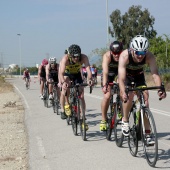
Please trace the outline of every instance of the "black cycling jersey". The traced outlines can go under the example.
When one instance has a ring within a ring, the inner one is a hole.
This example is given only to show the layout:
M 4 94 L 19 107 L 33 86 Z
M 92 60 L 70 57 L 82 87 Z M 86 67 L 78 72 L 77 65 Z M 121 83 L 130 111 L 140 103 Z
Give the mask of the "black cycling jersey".
M 113 55 L 110 54 L 111 60 L 111 62 L 109 64 L 109 75 L 108 73 L 109 76 L 118 75 L 118 62 L 113 59 Z
M 41 68 L 41 72 L 40 77 L 44 77 L 45 78 L 46 77 L 46 73 L 45 68 L 43 65 Z

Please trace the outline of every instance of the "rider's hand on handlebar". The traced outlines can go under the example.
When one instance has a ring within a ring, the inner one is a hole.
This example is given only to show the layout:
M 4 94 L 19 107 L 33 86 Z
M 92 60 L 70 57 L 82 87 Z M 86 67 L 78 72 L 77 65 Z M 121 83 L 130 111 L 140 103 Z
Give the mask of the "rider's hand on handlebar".
M 160 99 L 166 98 L 166 92 L 162 90 L 158 90 L 158 95 Z
M 103 93 L 106 94 L 108 91 L 108 85 L 104 85 L 102 88 Z
M 128 96 L 126 92 L 122 93 L 122 100 L 125 102 L 127 102 L 128 98 Z
M 88 80 L 88 85 L 91 86 L 93 85 L 93 81 L 92 80 Z
M 66 82 L 63 82 L 62 84 L 62 88 L 65 89 L 67 89 L 68 85 Z

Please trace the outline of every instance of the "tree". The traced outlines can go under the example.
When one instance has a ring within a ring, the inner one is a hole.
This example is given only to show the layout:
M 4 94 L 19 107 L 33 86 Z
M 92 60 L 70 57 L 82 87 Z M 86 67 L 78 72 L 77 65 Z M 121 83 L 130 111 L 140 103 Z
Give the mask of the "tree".
M 112 27 L 113 28 L 109 27 L 109 34 L 116 39 L 122 41 L 123 43 L 126 48 L 129 47 L 129 44 L 132 38 L 137 35 L 140 34 L 144 35 L 149 39 L 150 39 L 156 36 L 157 34 L 153 27 L 155 20 L 156 19 L 152 16 L 150 16 L 148 9 L 141 10 L 142 7 L 140 6 L 133 6 L 129 8 L 128 12 L 121 16 L 121 12 L 118 9 L 112 12 L 112 13 L 110 16 L 110 20 L 112 24 Z

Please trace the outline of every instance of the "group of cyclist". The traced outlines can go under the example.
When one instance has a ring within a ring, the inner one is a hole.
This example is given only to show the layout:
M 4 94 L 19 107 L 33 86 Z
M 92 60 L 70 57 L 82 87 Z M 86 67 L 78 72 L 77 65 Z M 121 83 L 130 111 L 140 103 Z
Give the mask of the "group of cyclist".
M 149 67 L 152 75 L 156 86 L 161 86 L 161 79 L 158 73 L 158 69 L 156 63 L 155 57 L 149 50 L 148 52 L 149 44 L 148 39 L 142 35 L 136 35 L 131 41 L 128 49 L 123 50 L 123 44 L 119 41 L 115 41 L 110 44 L 110 49 L 103 55 L 102 68 L 102 75 L 103 77 L 102 82 L 102 86 L 103 98 L 101 104 L 102 119 L 100 123 L 100 130 L 105 131 L 107 127 L 107 113 L 109 105 L 111 94 L 111 88 L 109 84 L 111 82 L 115 82 L 119 83 L 120 92 L 123 108 L 122 128 L 122 132 L 125 136 L 129 136 L 129 131 L 128 114 L 132 106 L 132 101 L 134 97 L 134 93 L 130 92 L 126 95 L 125 86 L 130 86 L 133 81 L 137 87 L 142 87 L 147 86 L 145 80 L 144 71 L 144 67 L 146 63 Z M 43 88 L 45 81 L 49 82 L 49 101 L 53 98 L 52 93 L 52 84 L 50 84 L 51 81 L 57 82 L 62 91 L 59 90 L 60 97 L 61 111 L 61 118 L 66 119 L 71 113 L 70 105 L 68 97 L 69 93 L 68 87 L 71 82 L 79 83 L 83 83 L 82 66 L 84 71 L 85 76 L 89 78 L 87 82 L 89 86 L 93 86 L 93 76 L 97 76 L 96 75 L 94 68 L 90 66 L 88 57 L 84 54 L 82 54 L 81 49 L 78 45 L 72 44 L 66 51 L 59 64 L 56 62 L 56 58 L 54 57 L 49 58 L 49 60 L 44 59 L 39 67 L 38 75 L 41 82 L 40 89 L 41 95 L 41 99 L 43 99 Z M 86 107 L 84 96 L 84 88 L 80 87 L 82 103 L 83 103 L 83 109 L 87 108 Z M 166 92 L 161 89 L 158 92 L 158 97 L 162 99 L 166 97 Z M 149 108 L 149 104 L 148 100 L 149 96 L 148 91 L 145 91 L 144 94 L 146 105 Z
M 111 94 L 111 88 L 109 83 L 114 81 L 119 84 L 120 92 L 123 108 L 122 128 L 122 132 L 125 136 L 129 136 L 129 124 L 128 115 L 130 110 L 132 106 L 132 101 L 134 97 L 133 91 L 126 94 L 125 86 L 130 86 L 133 81 L 138 88 L 147 87 L 144 74 L 144 67 L 146 63 L 149 67 L 152 75 L 156 86 L 161 86 L 161 79 L 158 73 L 158 68 L 157 68 L 155 56 L 149 51 L 148 52 L 149 44 L 148 39 L 142 35 L 137 35 L 131 40 L 130 45 L 128 49 L 123 50 L 123 46 L 121 42 L 115 40 L 110 46 L 110 50 L 106 52 L 103 56 L 103 60 L 102 65 L 103 70 L 102 77 L 103 75 L 102 89 L 104 96 L 101 105 L 102 116 L 102 120 L 100 124 L 100 130 L 102 131 L 106 130 L 107 126 L 106 121 L 106 116 L 109 105 L 110 98 Z M 166 92 L 160 88 L 158 91 L 158 96 L 162 99 L 166 97 Z M 148 100 L 149 96 L 148 91 L 144 91 L 144 99 L 148 108 L 149 104 Z M 149 125 L 146 124 L 146 131 L 148 131 Z

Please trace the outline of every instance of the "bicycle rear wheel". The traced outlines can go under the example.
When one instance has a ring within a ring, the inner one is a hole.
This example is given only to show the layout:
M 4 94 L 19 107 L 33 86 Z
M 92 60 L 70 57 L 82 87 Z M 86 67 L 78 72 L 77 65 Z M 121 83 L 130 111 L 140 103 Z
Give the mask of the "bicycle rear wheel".
M 130 131 L 128 139 L 128 144 L 129 150 L 131 154 L 131 155 L 135 157 L 137 155 L 138 149 L 138 141 L 137 134 L 136 121 L 135 123 L 136 119 L 136 112 L 133 110 L 132 110 L 129 115 L 129 121 Z
M 114 112 L 114 107 L 115 107 L 113 103 L 111 104 L 110 105 L 110 112 L 112 113 L 108 113 L 107 116 L 107 123 L 106 136 L 107 140 L 111 140 L 111 137 L 114 126 L 115 121 L 116 117 L 116 114 Z
M 148 144 L 147 139 L 148 141 L 147 135 L 143 133 L 143 130 L 142 133 L 142 137 L 144 150 L 146 159 L 148 163 L 151 167 L 154 167 L 157 161 L 158 157 L 158 143 L 156 127 L 154 119 L 151 111 L 147 108 L 144 109 L 144 114 L 146 117 L 148 121 L 150 127 L 149 131 L 150 129 L 150 133 L 149 135 L 152 141 L 152 144 Z
M 48 88 L 45 84 L 44 87 L 44 106 L 48 108 L 49 106 L 48 95 L 49 97 Z
M 122 119 L 123 115 L 122 117 L 123 111 L 121 102 L 117 103 L 116 102 L 115 111 L 115 118 L 116 116 L 115 123 L 114 133 L 116 145 L 119 147 L 121 147 L 123 143 L 124 137 L 124 136 L 122 132 Z

